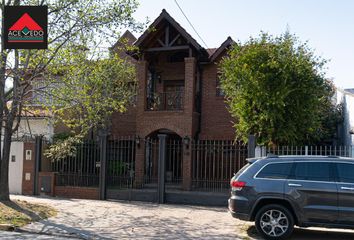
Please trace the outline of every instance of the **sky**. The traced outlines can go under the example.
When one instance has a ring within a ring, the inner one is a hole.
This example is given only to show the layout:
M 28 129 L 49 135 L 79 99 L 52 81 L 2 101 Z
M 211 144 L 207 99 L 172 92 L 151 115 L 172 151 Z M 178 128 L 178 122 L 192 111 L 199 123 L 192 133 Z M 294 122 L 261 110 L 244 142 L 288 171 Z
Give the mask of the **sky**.
M 257 37 L 262 30 L 276 36 L 289 29 L 291 33 L 297 35 L 302 42 L 308 41 L 308 45 L 314 50 L 316 54 L 330 61 L 326 66 L 327 77 L 332 78 L 337 87 L 344 88 L 354 88 L 354 0 L 178 0 L 179 4 L 185 13 L 207 45 L 205 46 L 191 27 L 177 6 L 174 0 L 138 0 L 141 4 L 134 15 L 137 20 L 143 21 L 148 17 L 151 22 L 160 14 L 163 8 L 178 22 L 204 47 L 217 47 L 230 36 L 235 40 L 245 42 L 250 36 Z M 133 33 L 137 38 L 140 33 Z

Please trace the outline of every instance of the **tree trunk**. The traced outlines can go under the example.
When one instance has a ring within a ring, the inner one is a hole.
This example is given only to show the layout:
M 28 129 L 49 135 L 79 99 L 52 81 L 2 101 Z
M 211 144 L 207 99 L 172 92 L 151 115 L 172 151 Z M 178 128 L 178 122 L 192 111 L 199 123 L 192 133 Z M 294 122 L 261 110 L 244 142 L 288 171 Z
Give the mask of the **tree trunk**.
M 1 164 L 0 185 L 0 201 L 6 201 L 10 200 L 9 195 L 9 180 L 8 176 L 9 170 L 9 160 L 11 144 L 11 130 L 8 130 L 8 128 L 5 128 L 3 141 L 2 142 L 2 149 Z
M 0 150 L 0 201 L 9 201 L 9 186 L 8 182 L 9 160 L 9 153 L 4 155 L 3 149 L 5 149 L 5 145 L 9 145 L 8 148 L 11 146 L 7 143 L 4 143 L 8 141 L 5 138 L 6 135 L 4 133 L 4 137 L 2 140 L 2 132 L 4 124 L 4 120 L 3 116 L 4 112 L 5 96 L 5 79 L 6 79 L 5 75 L 6 67 L 7 55 L 4 48 L 4 44 L 2 40 L 1 45 L 1 50 L 0 73 L 0 125 L 0 143 L 1 141 Z M 3 9 L 1 9 L 2 27 L 4 24 L 3 15 Z M 5 35 L 3 26 L 1 29 L 1 36 Z M 5 1 L 2 1 L 2 7 L 5 5 Z M 10 145 L 11 143 L 11 134 L 10 136 Z

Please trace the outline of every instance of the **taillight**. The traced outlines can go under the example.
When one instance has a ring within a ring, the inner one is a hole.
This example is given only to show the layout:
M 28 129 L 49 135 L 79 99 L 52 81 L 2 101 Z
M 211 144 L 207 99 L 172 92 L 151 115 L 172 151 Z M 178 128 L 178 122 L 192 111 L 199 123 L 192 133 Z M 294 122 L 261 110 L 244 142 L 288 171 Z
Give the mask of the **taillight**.
M 246 182 L 234 180 L 231 180 L 230 184 L 232 188 L 232 190 L 240 190 L 244 187 L 246 186 Z

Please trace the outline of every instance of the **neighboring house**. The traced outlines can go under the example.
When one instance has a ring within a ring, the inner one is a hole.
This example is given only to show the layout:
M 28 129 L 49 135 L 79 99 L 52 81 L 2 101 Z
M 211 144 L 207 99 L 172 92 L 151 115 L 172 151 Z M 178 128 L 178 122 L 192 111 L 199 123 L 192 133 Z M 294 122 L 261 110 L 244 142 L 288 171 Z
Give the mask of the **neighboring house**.
M 52 118 L 49 114 L 45 114 L 42 110 L 41 112 L 33 113 L 29 113 L 23 114 L 25 115 L 21 117 L 21 121 L 18 130 L 13 136 L 14 139 L 20 140 L 23 138 L 33 138 L 33 137 L 38 135 L 42 135 L 46 140 L 51 141 L 53 137 L 54 133 L 54 127 Z
M 354 145 L 354 89 L 344 89 L 344 90 L 337 88 L 337 103 L 343 105 L 343 116 L 344 118 L 342 126 L 340 128 L 340 138 L 342 142 L 343 145 Z
M 26 104 L 26 110 L 22 114 L 20 123 L 17 132 L 14 133 L 12 137 L 12 143 L 10 151 L 9 172 L 9 190 L 11 194 L 33 194 L 34 166 L 35 144 L 34 141 L 35 136 L 41 135 L 47 141 L 51 141 L 54 134 L 54 128 L 52 118 L 50 114 L 39 106 L 38 102 L 35 103 Z M 36 96 L 32 97 L 36 99 Z

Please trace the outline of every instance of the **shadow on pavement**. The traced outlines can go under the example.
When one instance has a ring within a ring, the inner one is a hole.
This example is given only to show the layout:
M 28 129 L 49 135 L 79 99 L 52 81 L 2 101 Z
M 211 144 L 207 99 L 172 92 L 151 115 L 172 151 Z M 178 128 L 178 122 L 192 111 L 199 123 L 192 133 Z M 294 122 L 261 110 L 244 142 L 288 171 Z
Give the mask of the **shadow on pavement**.
M 354 232 L 345 232 L 336 230 L 332 230 L 326 229 L 326 230 L 311 228 L 313 229 L 295 228 L 293 233 L 290 239 L 293 240 L 325 240 L 323 239 L 339 240 L 354 239 Z M 254 239 L 264 239 L 259 236 L 255 227 L 256 226 L 250 226 L 247 230 L 247 235 L 250 237 Z

